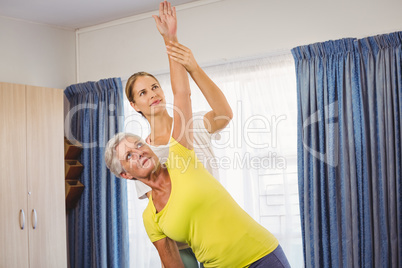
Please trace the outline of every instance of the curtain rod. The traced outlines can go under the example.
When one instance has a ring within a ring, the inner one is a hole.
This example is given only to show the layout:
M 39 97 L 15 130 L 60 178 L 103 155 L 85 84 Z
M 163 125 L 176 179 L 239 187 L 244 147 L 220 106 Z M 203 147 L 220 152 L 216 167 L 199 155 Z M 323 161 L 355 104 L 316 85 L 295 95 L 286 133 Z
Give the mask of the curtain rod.
M 206 68 L 213 67 L 221 65 L 230 64 L 241 62 L 245 62 L 250 61 L 267 58 L 272 57 L 288 55 L 291 55 L 291 49 L 282 49 L 273 52 L 245 57 L 234 58 L 229 60 L 223 59 L 217 61 L 204 64 L 200 64 L 201 68 L 205 69 Z M 153 71 L 152 74 L 156 76 L 160 75 L 164 75 L 168 73 L 169 73 L 169 69 L 160 69 L 162 70 Z M 120 80 L 125 81 L 132 75 L 127 75 L 129 76 L 122 76 Z

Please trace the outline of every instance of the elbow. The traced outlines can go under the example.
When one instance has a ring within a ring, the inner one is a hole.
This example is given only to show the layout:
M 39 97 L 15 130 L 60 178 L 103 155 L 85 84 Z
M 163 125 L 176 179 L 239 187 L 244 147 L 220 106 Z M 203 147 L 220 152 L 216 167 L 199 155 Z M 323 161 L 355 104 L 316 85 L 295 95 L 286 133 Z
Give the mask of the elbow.
M 230 107 L 229 109 L 220 115 L 215 117 L 214 118 L 215 121 L 217 125 L 216 125 L 217 127 L 215 131 L 219 131 L 226 127 L 230 122 L 233 118 L 233 113 Z
M 229 106 L 229 109 L 227 113 L 228 120 L 228 124 L 233 118 L 233 112 L 231 108 Z
M 229 123 L 233 118 L 233 113 L 231 108 L 229 107 L 220 117 L 220 119 L 224 119 L 226 123 L 225 122 L 225 126 L 229 124 Z

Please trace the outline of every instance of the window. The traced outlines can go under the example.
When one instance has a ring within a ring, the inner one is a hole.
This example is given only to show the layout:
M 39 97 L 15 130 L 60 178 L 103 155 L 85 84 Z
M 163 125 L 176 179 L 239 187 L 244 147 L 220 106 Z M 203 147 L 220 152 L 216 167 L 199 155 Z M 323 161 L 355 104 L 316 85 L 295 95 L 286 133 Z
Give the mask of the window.
M 215 137 L 212 144 L 216 155 L 216 164 L 219 168 L 221 182 L 240 205 L 244 209 L 256 220 L 274 234 L 280 242 L 289 260 L 292 267 L 303 267 L 303 261 L 297 177 L 297 108 L 295 67 L 292 56 L 288 54 L 278 56 L 214 66 L 203 69 L 221 89 L 232 107 L 234 117 L 230 124 Z M 160 263 L 158 255 L 146 234 L 142 222 L 142 212 L 147 204 L 147 200 L 138 200 L 136 196 L 135 185 L 129 182 L 129 206 L 131 267 L 156 267 Z M 126 121 L 126 130 L 145 137 L 149 134 L 149 123 L 133 110 L 126 99 L 125 107 Z M 193 111 L 210 111 L 209 105 L 196 85 L 191 80 Z M 168 103 L 172 103 L 172 98 L 169 74 L 157 75 L 157 77 L 164 91 Z

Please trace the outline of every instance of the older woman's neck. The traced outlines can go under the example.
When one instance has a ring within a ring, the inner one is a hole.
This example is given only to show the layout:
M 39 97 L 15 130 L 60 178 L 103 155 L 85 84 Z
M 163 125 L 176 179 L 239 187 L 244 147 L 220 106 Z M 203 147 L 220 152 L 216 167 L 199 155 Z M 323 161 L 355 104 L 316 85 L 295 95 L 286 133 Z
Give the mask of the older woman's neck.
M 149 186 L 151 187 L 153 192 L 164 192 L 167 190 L 171 191 L 170 190 L 170 176 L 167 169 L 165 165 L 159 165 L 158 169 L 154 172 L 151 175 L 148 185 Z

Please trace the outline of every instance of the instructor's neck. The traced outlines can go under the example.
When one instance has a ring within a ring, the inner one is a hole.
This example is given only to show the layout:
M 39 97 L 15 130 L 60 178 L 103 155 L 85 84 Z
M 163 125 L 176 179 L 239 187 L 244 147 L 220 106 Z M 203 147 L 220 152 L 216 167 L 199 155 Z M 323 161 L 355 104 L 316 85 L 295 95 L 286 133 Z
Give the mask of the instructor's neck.
M 173 118 L 166 112 L 162 114 L 161 115 L 155 116 L 149 120 L 148 120 L 150 124 L 151 130 L 151 132 L 149 136 L 150 142 L 150 144 L 155 145 L 164 145 L 168 143 L 170 138 L 171 131 L 173 120 Z

